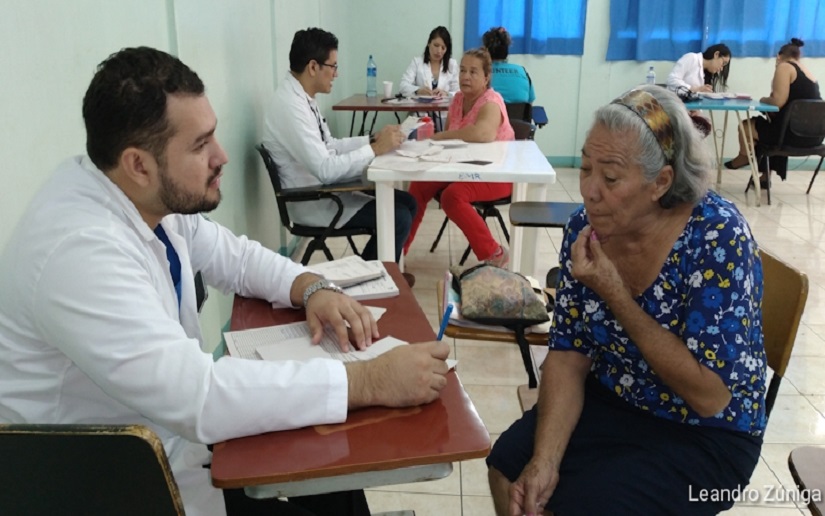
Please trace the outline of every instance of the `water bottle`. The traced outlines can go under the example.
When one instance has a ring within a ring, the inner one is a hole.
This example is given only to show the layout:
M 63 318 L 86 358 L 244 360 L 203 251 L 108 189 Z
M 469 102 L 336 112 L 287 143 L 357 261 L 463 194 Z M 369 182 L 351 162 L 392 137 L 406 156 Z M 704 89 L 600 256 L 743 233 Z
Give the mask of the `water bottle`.
M 434 124 L 432 119 L 428 116 L 423 116 L 420 120 L 423 124 L 418 127 L 416 137 L 417 140 L 426 140 L 431 138 L 434 134 Z
M 372 55 L 369 55 L 367 67 L 367 89 L 366 93 L 367 97 L 377 97 L 377 67 Z
M 655 84 L 656 80 L 656 75 L 653 66 L 650 66 L 646 76 L 646 83 L 649 84 Z

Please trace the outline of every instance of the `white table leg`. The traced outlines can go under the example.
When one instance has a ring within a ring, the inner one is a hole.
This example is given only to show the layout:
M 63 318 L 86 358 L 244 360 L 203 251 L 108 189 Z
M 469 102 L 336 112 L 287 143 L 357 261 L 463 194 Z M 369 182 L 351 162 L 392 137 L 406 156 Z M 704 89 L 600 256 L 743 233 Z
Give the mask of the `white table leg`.
M 745 143 L 749 164 L 751 169 L 756 197 L 756 205 L 757 207 L 761 206 L 761 187 L 757 160 L 755 154 L 755 143 L 753 137 L 753 129 L 752 124 L 749 123 L 744 131 L 745 135 Z M 740 127 L 742 123 L 740 112 L 737 110 L 737 120 Z
M 378 259 L 382 261 L 395 261 L 394 207 L 394 191 L 392 182 L 377 181 L 375 184 L 376 197 L 377 239 L 377 245 Z
M 520 272 L 526 275 L 535 276 L 536 272 L 537 256 L 537 242 L 541 228 L 511 227 L 511 239 L 510 254 L 511 258 L 510 269 L 515 272 Z M 514 184 L 513 195 L 513 201 L 544 201 L 546 196 L 546 184 L 540 183 L 530 185 L 523 183 Z

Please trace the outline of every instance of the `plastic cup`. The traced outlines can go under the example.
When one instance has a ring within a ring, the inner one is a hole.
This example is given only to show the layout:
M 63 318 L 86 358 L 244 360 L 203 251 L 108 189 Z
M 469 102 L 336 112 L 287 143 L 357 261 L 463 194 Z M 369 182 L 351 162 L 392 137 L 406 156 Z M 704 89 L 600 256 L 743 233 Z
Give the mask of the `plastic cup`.
M 384 91 L 383 89 L 384 97 L 387 98 L 391 98 L 392 96 L 393 81 L 383 81 L 383 85 Z

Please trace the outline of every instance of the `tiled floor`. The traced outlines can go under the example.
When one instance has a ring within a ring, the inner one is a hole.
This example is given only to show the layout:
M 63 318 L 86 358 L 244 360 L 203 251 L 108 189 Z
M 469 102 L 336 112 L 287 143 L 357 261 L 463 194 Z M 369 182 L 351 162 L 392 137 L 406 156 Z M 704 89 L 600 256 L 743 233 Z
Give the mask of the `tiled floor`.
M 788 181 L 774 184 L 771 207 L 767 205 L 764 192 L 762 207 L 756 207 L 753 193 L 744 194 L 747 171 L 725 171 L 720 192 L 735 202 L 747 218 L 760 245 L 807 274 L 810 282 L 810 293 L 790 364 L 767 429 L 760 462 L 753 475 L 750 487 L 765 493 L 769 486 L 796 493 L 787 464 L 788 453 L 797 446 L 806 444 L 825 445 L 825 289 L 825 178 L 819 178 L 810 195 L 804 194 L 812 174 L 808 171 L 790 172 Z M 460 377 L 494 440 L 520 415 L 515 387 L 527 382 L 517 347 L 508 344 L 457 340 L 452 343 Z M 413 509 L 417 516 L 494 515 L 486 479 L 486 469 L 483 459 L 456 464 L 453 474 L 444 480 L 372 489 L 367 492 L 373 512 Z M 434 205 L 429 209 L 412 249 L 406 259 L 406 270 L 416 275 L 415 295 L 436 330 L 438 325 L 435 285 L 450 263 L 446 237 L 433 254 L 428 251 L 444 216 Z M 728 514 L 778 516 L 809 513 L 803 503 L 786 501 L 738 503 Z M 548 200 L 579 201 L 577 169 L 557 169 L 558 182 L 548 188 Z M 543 282 L 544 275 L 557 259 L 561 230 L 551 229 L 542 231 L 538 244 L 540 265 L 536 275 Z M 452 226 L 450 231 L 453 262 L 457 262 L 467 243 L 457 227 Z M 334 250 L 339 257 L 346 253 L 344 239 L 337 239 Z M 500 233 L 497 222 L 488 220 L 492 231 Z M 319 252 L 313 259 L 323 259 Z M 469 264 L 477 263 L 472 255 Z

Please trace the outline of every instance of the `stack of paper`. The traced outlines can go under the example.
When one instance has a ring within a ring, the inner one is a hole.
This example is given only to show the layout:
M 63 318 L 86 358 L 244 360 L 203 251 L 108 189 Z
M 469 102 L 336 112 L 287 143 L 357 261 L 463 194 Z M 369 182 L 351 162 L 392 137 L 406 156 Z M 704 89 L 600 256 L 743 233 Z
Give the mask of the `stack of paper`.
M 358 256 L 354 255 L 342 259 L 310 265 L 308 268 L 343 288 L 344 293 L 357 300 L 365 300 L 385 298 L 398 296 L 400 292 L 393 279 L 380 261 L 365 261 Z

